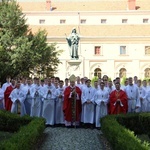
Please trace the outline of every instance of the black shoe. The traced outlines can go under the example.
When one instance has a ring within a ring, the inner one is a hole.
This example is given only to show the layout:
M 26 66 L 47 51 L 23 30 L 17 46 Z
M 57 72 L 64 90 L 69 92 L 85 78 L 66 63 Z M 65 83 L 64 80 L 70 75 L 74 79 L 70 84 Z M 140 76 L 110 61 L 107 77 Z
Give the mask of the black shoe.
M 61 127 L 65 127 L 65 124 L 61 124 Z
M 101 130 L 101 127 L 96 127 L 97 130 Z
M 77 127 L 76 125 L 76 128 L 80 128 L 82 127 L 78 125 Z
M 46 128 L 51 126 L 49 125 L 51 124 L 46 124 L 45 126 Z
M 91 129 L 94 129 L 94 125 L 92 123 L 90 126 Z
M 84 124 L 84 128 L 87 129 L 88 127 L 88 125 L 86 124 Z

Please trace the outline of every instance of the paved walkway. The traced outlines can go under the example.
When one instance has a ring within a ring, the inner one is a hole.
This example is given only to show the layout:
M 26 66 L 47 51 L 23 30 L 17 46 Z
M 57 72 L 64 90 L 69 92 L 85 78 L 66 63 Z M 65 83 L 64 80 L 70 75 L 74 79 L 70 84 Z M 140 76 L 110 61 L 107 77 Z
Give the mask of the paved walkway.
M 100 140 L 100 134 L 102 134 L 100 130 L 94 129 L 90 129 L 76 128 L 78 129 L 70 128 L 69 129 L 67 128 L 57 127 L 53 128 L 49 127 L 45 129 L 44 133 L 48 135 L 47 136 L 42 145 L 40 149 L 41 150 L 103 150 L 102 144 Z

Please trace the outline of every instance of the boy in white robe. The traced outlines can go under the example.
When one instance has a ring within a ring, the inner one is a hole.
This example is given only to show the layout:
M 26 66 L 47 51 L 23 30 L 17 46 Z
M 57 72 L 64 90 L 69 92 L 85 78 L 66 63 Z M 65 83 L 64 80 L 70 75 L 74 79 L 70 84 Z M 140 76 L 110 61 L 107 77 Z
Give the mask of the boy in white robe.
M 147 106 L 146 94 L 146 90 L 141 86 L 142 83 L 140 79 L 139 81 L 138 79 L 136 87 L 137 85 L 138 89 L 140 100 L 141 107 L 138 107 L 140 108 L 136 110 L 139 112 L 146 112 Z
M 65 123 L 63 109 L 64 94 L 64 90 L 63 85 L 64 83 L 61 79 L 59 82 L 59 87 L 60 88 L 56 89 L 56 101 L 55 108 L 56 106 L 55 113 L 55 124 L 59 125 L 63 125 Z
M 43 112 L 42 116 L 46 119 L 46 126 L 54 126 L 55 118 L 55 103 L 56 95 L 56 91 L 55 87 L 51 84 L 51 79 L 48 79 L 48 84 L 43 91 L 43 99 L 44 97 L 43 106 Z
M 84 87 L 82 91 L 81 97 L 82 105 L 83 106 L 82 109 L 83 109 L 82 112 L 83 113 L 82 116 L 83 122 L 85 125 L 85 127 L 89 127 L 88 126 L 92 128 L 94 127 L 95 117 L 95 105 L 94 98 L 95 90 L 92 86 L 91 88 L 91 80 L 89 79 L 87 80 L 86 81 L 86 85 L 88 85 Z
M 149 112 L 150 112 L 150 89 L 149 89 L 146 94 L 147 106 L 146 111 Z
M 30 117 L 31 116 L 34 117 L 32 116 L 41 117 L 42 105 L 42 101 L 43 91 L 40 84 L 40 80 L 37 78 L 36 84 L 37 83 L 32 89 L 31 98 L 32 96 L 31 111 Z
M 26 113 L 29 115 L 31 115 L 31 110 L 32 96 L 31 97 L 33 87 L 32 83 L 31 78 L 28 78 L 27 81 L 27 85 L 26 85 L 24 89 L 23 87 L 23 90 L 26 96 L 24 104 L 25 104 Z
M 100 119 L 108 114 L 107 105 L 109 97 L 109 93 L 107 89 L 103 87 L 105 86 L 104 82 L 101 82 L 100 84 L 100 88 L 95 94 L 94 98 L 96 105 L 96 115 L 95 119 L 96 117 L 96 121 L 95 125 L 97 129 L 98 127 L 98 130 L 101 126 L 100 121 Z
M 11 78 L 12 77 L 8 76 L 6 78 L 6 84 L 5 82 L 2 86 L 2 89 L 5 93 L 6 88 L 11 85 Z
M 22 116 L 26 115 L 25 104 L 24 106 L 25 95 L 23 91 L 21 90 L 20 85 L 21 85 L 20 81 L 18 81 L 15 89 L 11 92 L 10 96 L 9 96 L 11 100 L 13 103 L 12 102 L 11 112 L 14 113 L 20 113 L 21 117 Z M 21 110 L 20 111 L 21 112 L 18 112 L 19 110 L 19 106 Z
M 6 84 L 5 82 L 2 86 L 2 90 L 5 92 L 7 87 L 11 85 L 11 78 L 12 77 L 8 76 L 6 78 Z M 3 102 L 4 110 L 5 108 L 5 96 Z
M 141 106 L 140 103 L 140 99 L 138 89 L 136 85 L 133 85 L 133 81 L 132 77 L 129 77 L 128 82 L 130 83 L 126 86 L 125 91 L 128 97 L 128 112 L 130 113 L 137 112 L 140 106 Z
M 4 92 L 1 87 L 1 82 L 0 84 L 0 110 L 4 109 L 3 100 L 4 102 Z

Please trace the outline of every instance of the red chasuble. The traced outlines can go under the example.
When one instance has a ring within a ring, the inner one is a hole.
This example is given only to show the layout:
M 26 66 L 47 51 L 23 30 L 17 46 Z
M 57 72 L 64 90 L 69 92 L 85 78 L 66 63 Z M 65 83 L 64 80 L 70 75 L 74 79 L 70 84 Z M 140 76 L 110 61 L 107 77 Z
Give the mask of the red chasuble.
M 81 111 L 82 108 L 81 103 L 81 90 L 77 87 L 75 87 L 76 91 L 76 93 L 77 93 L 79 97 L 78 98 L 80 99 L 75 98 L 77 97 L 75 96 L 70 97 L 70 94 L 72 90 L 72 89 L 70 86 L 66 88 L 64 92 L 64 98 L 63 109 L 65 120 L 69 122 L 74 122 L 76 119 L 76 121 L 80 121 Z
M 115 91 L 111 92 L 110 97 L 110 106 L 109 110 L 110 114 L 116 114 L 125 113 L 123 114 L 127 113 L 128 107 L 128 101 L 126 93 L 122 90 L 118 91 L 114 90 Z M 119 99 L 120 99 L 121 103 L 116 101 Z
M 5 108 L 8 112 L 9 111 L 11 110 L 12 102 L 10 98 L 9 97 L 10 94 L 14 88 L 13 88 L 11 85 L 7 87 L 4 93 L 4 99 L 5 103 L 4 101 L 5 107 Z

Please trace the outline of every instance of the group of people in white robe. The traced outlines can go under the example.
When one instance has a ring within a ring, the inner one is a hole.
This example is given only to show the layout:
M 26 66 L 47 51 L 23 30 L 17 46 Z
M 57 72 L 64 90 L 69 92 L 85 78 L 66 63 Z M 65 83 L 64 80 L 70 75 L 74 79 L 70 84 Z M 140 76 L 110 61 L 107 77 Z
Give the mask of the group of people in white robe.
M 46 122 L 46 125 L 50 125 L 52 126 L 56 124 L 60 124 L 64 125 L 65 123 L 63 110 L 64 92 L 65 88 L 69 86 L 69 79 L 66 78 L 65 81 L 61 80 L 57 77 L 52 77 L 50 78 L 45 78 L 45 80 L 40 80 L 39 78 L 35 78 L 33 82 L 30 78 L 26 79 L 24 78 L 21 80 L 16 80 L 15 87 L 10 94 L 9 97 L 12 102 L 11 111 L 12 113 L 16 113 L 20 110 L 20 115 L 22 116 L 27 115 L 45 118 Z M 114 82 L 121 82 L 119 77 L 111 81 L 108 80 L 108 76 L 104 75 L 102 79 L 95 81 L 93 87 L 91 84 L 91 80 L 85 77 L 83 78 L 77 77 L 76 84 L 82 91 L 81 98 L 82 105 L 81 122 L 85 124 L 90 124 L 91 126 L 95 125 L 97 128 L 101 127 L 100 123 L 100 119 L 108 114 L 108 110 L 109 96 L 111 92 L 115 89 Z M 125 80 L 125 85 L 121 85 L 121 89 L 126 92 L 128 99 L 128 112 L 150 112 L 150 80 L 146 81 L 146 80 L 141 81 L 135 76 L 134 78 L 130 77 Z M 11 85 L 11 81 L 3 84 L 3 85 L 0 89 L 0 109 L 5 109 L 4 91 L 5 91 L 8 85 Z

